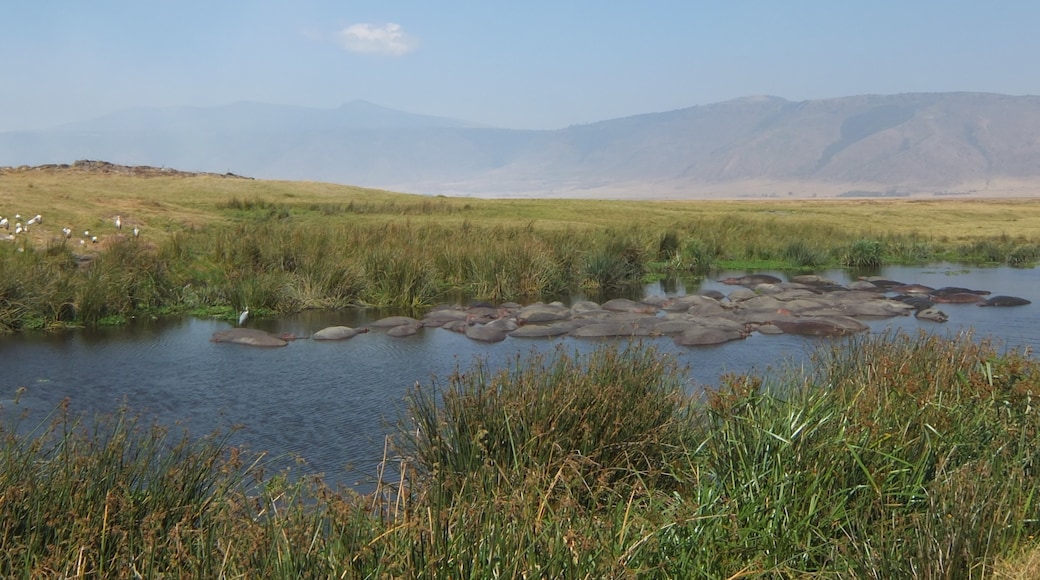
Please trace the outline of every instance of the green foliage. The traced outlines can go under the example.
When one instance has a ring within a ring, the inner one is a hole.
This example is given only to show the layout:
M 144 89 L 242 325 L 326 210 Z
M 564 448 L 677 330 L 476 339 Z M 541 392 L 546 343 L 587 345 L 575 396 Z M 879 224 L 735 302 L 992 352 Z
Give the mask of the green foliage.
M 881 241 L 864 239 L 860 239 L 853 242 L 844 250 L 841 260 L 841 265 L 852 268 L 877 268 L 884 264 L 883 253 L 884 246 Z

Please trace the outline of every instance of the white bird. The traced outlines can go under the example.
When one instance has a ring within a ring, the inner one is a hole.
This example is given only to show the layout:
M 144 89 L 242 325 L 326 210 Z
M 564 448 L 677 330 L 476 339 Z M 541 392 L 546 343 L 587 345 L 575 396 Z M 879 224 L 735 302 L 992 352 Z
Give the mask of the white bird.
M 72 230 L 71 229 L 67 227 L 62 227 L 62 232 L 65 238 L 68 239 L 71 237 Z
M 96 244 L 97 242 L 98 244 L 98 237 L 96 236 L 92 236 L 91 239 L 92 243 Z
M 38 219 L 37 219 L 39 216 L 31 218 L 26 222 L 26 226 L 33 225 L 37 223 L 38 223 Z
M 19 223 L 20 224 L 16 224 L 15 235 L 22 233 L 24 231 L 23 226 Z
M 83 235 L 88 238 L 90 237 L 90 233 L 89 230 L 85 230 Z
M 248 317 L 249 313 L 248 307 L 246 307 L 246 309 L 239 314 L 238 321 L 238 325 L 241 326 L 245 323 Z
M 116 228 L 121 230 L 122 225 L 121 216 L 117 215 L 114 222 Z
M 135 238 L 139 236 L 140 231 L 138 227 L 135 226 L 133 230 L 133 235 Z
M 3 227 L 8 230 L 10 229 L 9 221 L 8 218 L 4 217 L 5 218 L 0 218 L 0 227 Z

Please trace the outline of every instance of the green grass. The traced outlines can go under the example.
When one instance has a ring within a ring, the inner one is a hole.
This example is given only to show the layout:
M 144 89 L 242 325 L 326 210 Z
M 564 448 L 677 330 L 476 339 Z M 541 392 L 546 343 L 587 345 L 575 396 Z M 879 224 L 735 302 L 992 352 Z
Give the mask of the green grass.
M 497 371 L 480 363 L 449 376 L 445 384 L 415 387 L 376 491 L 364 497 L 286 472 L 266 473 L 264 456 L 246 456 L 219 435 L 196 439 L 141 424 L 125 412 L 87 423 L 63 408 L 34 429 L 17 421 L 17 405 L 4 411 L 0 434 L 0 575 L 8 577 L 70 576 L 123 577 L 656 577 L 945 578 L 1026 577 L 1040 554 L 1038 491 L 1040 365 L 1026 352 L 1005 352 L 970 336 L 883 335 L 859 337 L 821 348 L 805 369 L 727 376 L 705 397 L 687 394 L 683 371 L 668 357 L 644 345 L 602 348 L 586 355 L 555 353 L 518 358 Z

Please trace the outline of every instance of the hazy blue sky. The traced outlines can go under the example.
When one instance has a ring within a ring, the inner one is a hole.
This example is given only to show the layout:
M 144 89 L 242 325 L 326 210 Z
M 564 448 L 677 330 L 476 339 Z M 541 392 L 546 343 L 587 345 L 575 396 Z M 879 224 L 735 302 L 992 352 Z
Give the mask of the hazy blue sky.
M 999 2 L 908 0 L 744 1 L 648 0 L 640 2 L 572 0 L 510 2 L 434 0 L 3 0 L 0 22 L 0 131 L 45 127 L 138 106 L 209 106 L 251 101 L 330 108 L 358 98 L 410 112 L 452 117 L 510 128 L 552 128 L 764 94 L 799 100 L 876 93 L 971 91 L 1040 95 L 1040 2 L 1004 0 Z

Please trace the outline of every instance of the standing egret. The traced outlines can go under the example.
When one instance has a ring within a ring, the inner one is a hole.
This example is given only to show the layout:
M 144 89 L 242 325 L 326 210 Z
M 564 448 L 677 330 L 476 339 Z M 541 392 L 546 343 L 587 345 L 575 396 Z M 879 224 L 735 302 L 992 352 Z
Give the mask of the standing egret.
M 0 227 L 4 227 L 7 230 L 11 229 L 10 228 L 9 222 L 8 218 L 4 217 L 0 219 Z
M 135 238 L 139 236 L 140 230 L 139 228 L 135 226 L 133 230 L 133 235 Z
M 121 230 L 122 226 L 121 216 L 117 215 L 114 222 L 117 229 Z
M 241 326 L 245 324 L 249 314 L 249 310 L 247 306 L 246 309 L 239 314 L 238 321 L 238 325 Z
M 92 243 L 97 244 L 98 242 L 98 238 L 95 234 L 95 236 L 91 236 L 91 239 Z

